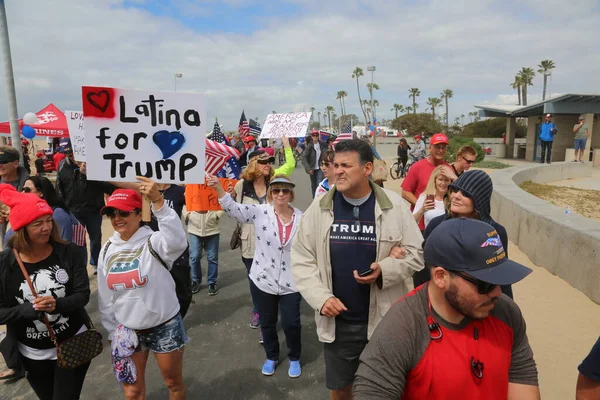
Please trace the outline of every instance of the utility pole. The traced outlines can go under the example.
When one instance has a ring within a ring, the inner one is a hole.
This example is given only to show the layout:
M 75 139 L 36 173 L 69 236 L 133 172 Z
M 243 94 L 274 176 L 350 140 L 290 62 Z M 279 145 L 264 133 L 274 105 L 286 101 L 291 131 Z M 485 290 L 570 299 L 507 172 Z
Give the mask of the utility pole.
M 4 64 L 6 90 L 8 106 L 8 114 L 11 134 L 12 146 L 20 152 L 20 161 L 21 165 L 23 165 L 23 159 L 18 118 L 17 104 L 11 53 L 9 36 L 5 5 L 5 0 L 0 0 L 0 44 L 3 56 Z
M 376 147 L 377 142 L 377 138 L 376 121 L 375 106 L 373 98 L 374 84 L 374 72 L 377 68 L 374 66 L 369 66 L 368 65 L 367 70 L 371 72 L 371 87 L 370 94 L 372 113 L 372 119 L 371 123 L 372 123 L 374 127 L 373 136 L 373 146 Z

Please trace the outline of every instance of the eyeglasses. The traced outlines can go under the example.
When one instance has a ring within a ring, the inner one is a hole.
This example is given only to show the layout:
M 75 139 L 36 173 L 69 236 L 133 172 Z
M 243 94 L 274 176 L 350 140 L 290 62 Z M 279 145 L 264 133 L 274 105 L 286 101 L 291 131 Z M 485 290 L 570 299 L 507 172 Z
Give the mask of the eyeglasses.
M 354 225 L 357 227 L 360 227 L 359 211 L 359 207 L 358 206 L 354 206 L 353 211 L 353 216 L 355 219 Z
M 319 165 L 326 167 L 326 168 L 330 167 L 331 163 L 329 162 L 321 162 L 321 164 Z
M 461 272 L 455 271 L 449 271 L 452 273 L 459 276 L 463 279 L 477 286 L 478 293 L 483 295 L 488 294 L 495 289 L 498 285 L 482 281 L 465 274 Z
M 133 211 L 128 211 L 112 209 L 106 211 L 106 215 L 110 218 L 114 218 L 118 215 L 120 217 L 124 219 L 128 217 L 132 214 L 138 214 L 139 212 L 135 210 Z
M 465 162 L 470 165 L 473 165 L 471 164 L 475 163 L 476 160 L 471 160 L 467 159 L 464 157 L 462 157 Z
M 264 159 L 260 160 L 257 160 L 257 163 L 261 165 L 265 165 L 270 164 L 273 162 L 269 159 Z
M 287 195 L 291 193 L 291 189 L 285 188 L 273 188 L 271 190 L 274 195 L 278 195 L 281 193 L 283 193 L 285 195 Z

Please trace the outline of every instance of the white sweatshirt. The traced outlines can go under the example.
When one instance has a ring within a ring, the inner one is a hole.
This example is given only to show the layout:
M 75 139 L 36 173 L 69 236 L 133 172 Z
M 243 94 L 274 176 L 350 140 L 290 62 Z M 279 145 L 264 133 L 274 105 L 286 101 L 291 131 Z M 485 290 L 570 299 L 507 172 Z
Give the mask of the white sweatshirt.
M 150 252 L 147 245 L 148 236 L 151 236 L 152 247 L 170 269 L 175 260 L 184 252 L 187 246 L 187 238 L 178 216 L 174 210 L 165 205 L 160 210 L 152 210 L 159 224 L 159 231 L 154 232 L 147 226 L 142 227 L 127 241 L 122 240 L 119 233 L 115 232 L 110 239 L 111 244 L 105 253 L 106 244 L 102 247 L 98 264 L 98 298 L 102 324 L 109 333 L 110 340 L 118 323 L 128 328 L 137 330 L 148 329 L 164 323 L 179 313 L 179 305 L 175 290 L 175 284 L 170 273 Z

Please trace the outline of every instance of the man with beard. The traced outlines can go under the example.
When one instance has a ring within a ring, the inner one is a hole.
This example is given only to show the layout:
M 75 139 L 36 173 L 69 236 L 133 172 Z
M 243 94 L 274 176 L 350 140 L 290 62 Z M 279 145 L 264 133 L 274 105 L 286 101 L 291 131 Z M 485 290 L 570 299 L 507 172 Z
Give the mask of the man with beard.
M 354 384 L 354 399 L 465 399 L 485 399 L 540 400 L 537 370 L 532 351 L 527 339 L 525 323 L 518 306 L 509 298 L 501 293 L 499 285 L 516 283 L 531 273 L 530 269 L 508 259 L 496 230 L 490 225 L 478 220 L 461 218 L 448 221 L 434 230 L 425 245 L 424 253 L 425 263 L 431 274 L 431 281 L 413 291 L 393 306 L 378 326 L 361 356 Z

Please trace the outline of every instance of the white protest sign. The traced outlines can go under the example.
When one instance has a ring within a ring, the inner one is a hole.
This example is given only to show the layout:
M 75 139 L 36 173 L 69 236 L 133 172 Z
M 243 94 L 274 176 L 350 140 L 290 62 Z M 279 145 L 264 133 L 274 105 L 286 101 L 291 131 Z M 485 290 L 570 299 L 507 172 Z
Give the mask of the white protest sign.
M 136 174 L 146 176 L 157 182 L 178 184 L 187 183 L 203 184 L 205 176 L 205 127 L 206 115 L 204 97 L 199 94 L 149 91 L 83 86 L 82 91 L 83 110 L 85 118 L 85 142 L 88 148 L 94 150 L 87 153 L 87 174 L 89 180 L 134 182 Z
M 66 117 L 68 129 L 75 160 L 82 162 L 86 162 L 85 133 L 83 111 L 77 111 L 65 110 L 64 112 Z
M 285 136 L 289 138 L 294 137 L 303 137 L 306 135 L 306 131 L 310 122 L 312 112 L 304 112 L 300 113 L 269 114 L 266 119 L 261 132 L 260 138 L 277 138 Z

